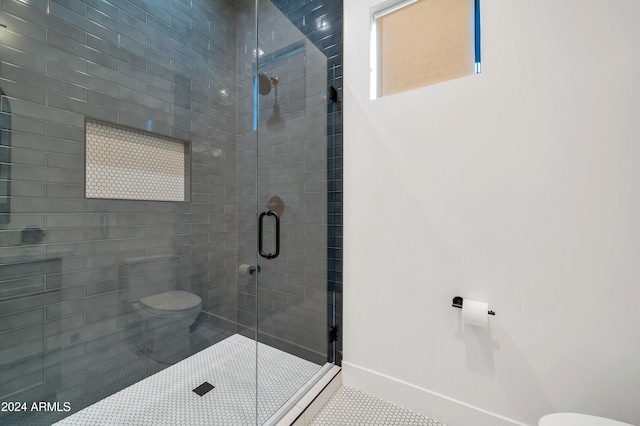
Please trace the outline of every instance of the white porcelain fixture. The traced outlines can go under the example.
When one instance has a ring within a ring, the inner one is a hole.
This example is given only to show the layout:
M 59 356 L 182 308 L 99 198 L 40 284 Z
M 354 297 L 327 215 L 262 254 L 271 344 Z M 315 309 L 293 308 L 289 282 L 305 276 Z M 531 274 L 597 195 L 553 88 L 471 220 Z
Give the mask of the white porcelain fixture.
M 170 364 L 182 359 L 190 348 L 190 341 L 189 328 L 195 321 L 201 311 L 202 301 L 199 296 L 185 291 L 177 290 L 151 295 L 143 298 L 133 304 L 143 319 L 143 331 L 138 346 L 148 357 L 158 362 Z
M 634 425 L 613 420 L 595 416 L 573 413 L 555 413 L 553 414 L 546 415 L 539 420 L 539 426 L 632 426 Z

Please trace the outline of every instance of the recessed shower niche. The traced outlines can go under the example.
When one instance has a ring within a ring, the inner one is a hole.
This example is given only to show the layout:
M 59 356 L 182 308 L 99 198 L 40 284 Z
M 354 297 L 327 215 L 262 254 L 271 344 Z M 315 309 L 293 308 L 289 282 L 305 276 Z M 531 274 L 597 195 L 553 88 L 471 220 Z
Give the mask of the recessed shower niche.
M 189 201 L 190 191 L 190 144 L 180 140 L 148 132 L 96 120 L 86 119 L 86 174 L 85 189 L 87 198 L 169 201 Z

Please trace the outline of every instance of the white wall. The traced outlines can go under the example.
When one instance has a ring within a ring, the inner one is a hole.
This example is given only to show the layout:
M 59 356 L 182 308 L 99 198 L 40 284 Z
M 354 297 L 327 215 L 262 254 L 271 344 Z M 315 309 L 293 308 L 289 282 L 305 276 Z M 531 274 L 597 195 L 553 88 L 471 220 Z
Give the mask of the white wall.
M 345 23 L 344 156 L 345 161 L 344 282 L 344 382 L 457 426 L 511 424 L 535 425 L 539 416 L 556 411 L 576 411 L 640 424 L 640 194 L 640 2 L 633 0 L 482 0 L 482 74 L 375 100 L 369 100 L 369 9 L 380 0 L 348 0 L 344 2 Z M 450 307 L 455 295 L 487 301 L 496 314 L 487 330 L 460 324 L 460 310 Z

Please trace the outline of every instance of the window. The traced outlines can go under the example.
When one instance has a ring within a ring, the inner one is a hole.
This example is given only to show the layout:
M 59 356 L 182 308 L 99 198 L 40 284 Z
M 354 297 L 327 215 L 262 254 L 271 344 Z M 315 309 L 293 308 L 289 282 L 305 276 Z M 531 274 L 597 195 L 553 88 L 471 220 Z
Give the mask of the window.
M 385 4 L 377 10 L 372 10 L 371 95 L 372 99 L 446 81 L 480 72 L 480 41 L 479 0 L 406 0 L 389 6 Z

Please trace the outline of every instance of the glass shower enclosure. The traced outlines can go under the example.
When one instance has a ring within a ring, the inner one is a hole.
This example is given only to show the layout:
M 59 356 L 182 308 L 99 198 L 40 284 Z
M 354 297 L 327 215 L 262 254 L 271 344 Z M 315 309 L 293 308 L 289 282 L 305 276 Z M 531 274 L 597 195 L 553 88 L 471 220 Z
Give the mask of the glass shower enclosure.
M 325 55 L 269 0 L 18 1 L 2 0 L 0 14 L 0 395 L 2 424 L 201 424 L 269 424 L 275 422 L 297 394 L 331 366 L 336 356 L 329 330 L 335 323 L 328 267 L 330 162 L 327 111 L 331 107 L 329 71 Z

